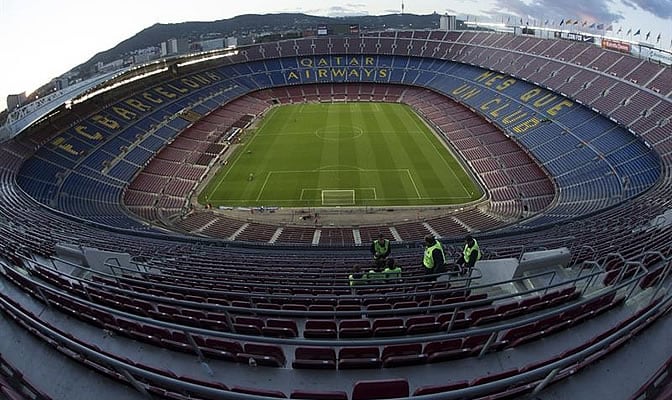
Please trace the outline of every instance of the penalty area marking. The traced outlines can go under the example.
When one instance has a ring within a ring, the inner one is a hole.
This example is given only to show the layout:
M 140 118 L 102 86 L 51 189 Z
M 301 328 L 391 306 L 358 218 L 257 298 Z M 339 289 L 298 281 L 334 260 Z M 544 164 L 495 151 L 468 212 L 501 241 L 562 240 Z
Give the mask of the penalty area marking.
M 357 188 L 339 189 L 309 188 L 302 188 L 300 196 L 299 201 L 310 200 L 315 200 L 313 199 L 305 199 L 304 196 L 306 192 L 321 192 L 325 190 L 345 190 L 364 191 L 370 191 L 373 195 L 373 199 L 363 199 L 366 200 L 378 200 L 376 189 L 375 187 L 359 187 Z
M 262 185 L 262 186 L 256 199 L 256 201 L 259 201 L 263 192 L 263 191 L 266 186 L 273 171 L 269 171 L 267 174 L 263 184 Z
M 418 199 L 422 199 L 417 186 L 411 173 L 409 169 L 404 170 L 406 171 L 409 177 L 414 188 Z
M 269 181 L 272 174 L 282 174 L 289 173 L 293 174 L 304 173 L 327 172 L 405 172 L 408 176 L 415 191 L 417 199 L 426 199 L 420 193 L 417 185 L 409 169 L 361 169 L 356 170 L 329 169 L 329 170 L 318 169 L 314 170 L 299 170 L 277 171 L 271 171 L 267 172 L 265 180 L 260 189 L 257 197 L 255 201 L 260 201 L 264 190 Z M 299 201 L 303 200 L 305 190 L 306 191 L 319 190 L 352 190 L 352 188 L 342 189 L 309 188 L 308 188 L 302 188 L 302 190 Z M 374 187 L 364 187 L 362 188 L 355 188 L 355 190 L 372 190 L 374 194 L 374 200 L 378 200 L 377 193 Z M 387 200 L 389 199 L 383 198 L 382 200 Z M 409 200 L 411 198 L 405 198 Z

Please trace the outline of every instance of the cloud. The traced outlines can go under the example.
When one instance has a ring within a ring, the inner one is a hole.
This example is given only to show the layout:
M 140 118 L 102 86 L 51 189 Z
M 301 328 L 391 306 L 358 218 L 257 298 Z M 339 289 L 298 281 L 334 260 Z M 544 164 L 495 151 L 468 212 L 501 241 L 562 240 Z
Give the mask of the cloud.
M 620 13 L 612 11 L 609 6 L 612 0 L 534 0 L 530 1 L 518 0 L 496 0 L 496 10 L 503 13 L 511 13 L 521 17 L 524 19 L 533 18 L 538 20 L 547 18 L 549 16 L 555 16 L 559 19 L 566 18 L 584 20 L 591 22 L 600 22 L 604 23 L 617 22 L 625 17 Z M 670 0 L 622 0 L 620 1 L 651 2 L 667 2 Z
M 306 9 L 305 13 L 313 15 L 319 15 L 331 17 L 337 17 L 360 16 L 369 15 L 366 4 L 356 3 L 350 3 L 326 8 L 307 10 Z
M 641 9 L 646 11 L 658 17 L 665 19 L 672 19 L 672 3 L 668 0 L 620 0 L 623 4 L 634 9 Z

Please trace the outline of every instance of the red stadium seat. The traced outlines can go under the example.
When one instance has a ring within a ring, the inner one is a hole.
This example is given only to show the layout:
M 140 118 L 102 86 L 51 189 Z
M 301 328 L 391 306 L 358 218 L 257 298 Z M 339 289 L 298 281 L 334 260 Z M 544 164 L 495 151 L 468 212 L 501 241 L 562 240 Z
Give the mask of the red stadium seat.
M 389 380 L 371 381 L 360 381 L 355 383 L 352 395 L 352 400 L 366 400 L 389 399 L 408 397 L 409 395 L 409 385 L 407 379 L 387 379 Z
M 295 350 L 295 358 L 292 364 L 293 368 L 316 369 L 336 369 L 336 355 L 334 349 L 325 347 L 297 347 Z
M 338 356 L 338 369 L 349 369 L 372 368 L 380 368 L 382 364 L 378 347 L 348 347 L 340 349 Z

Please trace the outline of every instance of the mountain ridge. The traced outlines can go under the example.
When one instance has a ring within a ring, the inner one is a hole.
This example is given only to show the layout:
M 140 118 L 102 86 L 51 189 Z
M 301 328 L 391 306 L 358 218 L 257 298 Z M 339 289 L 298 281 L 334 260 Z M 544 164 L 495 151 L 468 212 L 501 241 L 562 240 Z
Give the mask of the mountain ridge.
M 221 37 L 234 36 L 249 37 L 290 32 L 301 32 L 306 29 L 315 28 L 319 25 L 330 24 L 359 24 L 361 30 L 410 28 L 417 29 L 437 29 L 439 25 L 439 14 L 418 15 L 414 14 L 392 14 L 375 16 L 369 15 L 345 17 L 336 17 L 316 16 L 299 13 L 275 13 L 271 14 L 245 14 L 226 19 L 211 21 L 193 21 L 165 24 L 157 23 L 146 28 L 111 48 L 100 52 L 73 69 L 88 70 L 99 62 L 108 63 L 125 56 L 136 50 L 158 45 L 162 42 L 173 38 L 180 39 L 199 39 L 201 35 L 216 34 Z

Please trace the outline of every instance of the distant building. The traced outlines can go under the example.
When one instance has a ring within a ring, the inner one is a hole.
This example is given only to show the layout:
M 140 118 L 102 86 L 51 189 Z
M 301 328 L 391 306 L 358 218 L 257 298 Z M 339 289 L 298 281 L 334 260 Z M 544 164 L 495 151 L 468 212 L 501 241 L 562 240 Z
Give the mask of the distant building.
M 148 62 L 157 57 L 154 53 L 143 53 L 141 54 L 137 54 L 133 56 L 133 64 L 140 64 Z
M 225 39 L 223 38 L 219 38 L 217 39 L 213 39 L 205 40 L 200 43 L 202 51 L 209 51 L 223 48 L 225 44 Z
M 10 110 L 10 111 L 19 107 L 25 103 L 27 99 L 26 93 L 24 92 L 22 93 L 16 94 L 12 94 L 8 95 L 6 101 L 7 105 L 7 109 Z
M 456 30 L 456 16 L 452 15 L 444 14 L 444 15 L 440 17 L 440 29 L 443 30 L 448 31 L 452 31 Z
M 238 39 L 235 37 L 227 37 L 225 43 L 225 47 L 237 47 L 238 45 Z
M 166 41 L 161 43 L 160 48 L 160 55 L 161 57 L 179 54 L 184 54 L 189 52 L 189 43 L 187 39 L 179 39 L 171 38 Z
M 184 38 L 180 39 L 177 39 L 177 53 L 180 54 L 184 54 L 189 52 L 189 43 L 188 39 Z
M 57 90 L 61 90 L 66 88 L 70 85 L 69 80 L 69 78 L 65 76 L 61 76 L 61 77 L 55 79 L 54 81 L 55 89 Z
M 238 46 L 242 46 L 252 44 L 254 43 L 254 37 L 252 36 L 246 36 L 244 37 L 240 37 L 235 40 L 237 40 L 237 44 Z
M 177 54 L 178 52 L 178 40 L 176 39 L 169 39 L 167 42 L 168 54 L 167 52 L 168 55 Z
M 96 71 L 100 73 L 104 73 L 113 71 L 122 68 L 124 65 L 124 60 L 122 59 L 118 59 L 106 64 L 100 61 L 96 63 Z

